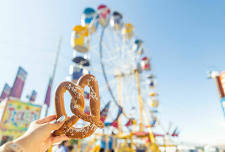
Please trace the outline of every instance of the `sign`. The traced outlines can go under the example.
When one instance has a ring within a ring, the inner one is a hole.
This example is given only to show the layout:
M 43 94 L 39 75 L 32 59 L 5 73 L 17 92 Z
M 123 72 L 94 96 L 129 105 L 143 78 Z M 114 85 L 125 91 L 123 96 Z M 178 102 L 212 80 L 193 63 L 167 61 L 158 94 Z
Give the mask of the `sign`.
M 224 96 L 225 94 L 225 71 L 224 71 L 220 74 L 219 79 L 220 79 L 221 89 L 223 90 L 221 90 Z
M 4 111 L 1 117 L 0 128 L 0 134 L 3 135 L 12 136 L 16 137 L 19 136 L 25 132 L 28 128 L 30 123 L 35 120 L 39 119 L 41 110 L 41 106 L 39 105 L 34 105 L 36 104 L 22 102 L 16 99 L 9 99 L 6 103 L 4 110 Z
M 221 105 L 224 115 L 225 118 L 225 98 L 224 96 L 221 100 Z

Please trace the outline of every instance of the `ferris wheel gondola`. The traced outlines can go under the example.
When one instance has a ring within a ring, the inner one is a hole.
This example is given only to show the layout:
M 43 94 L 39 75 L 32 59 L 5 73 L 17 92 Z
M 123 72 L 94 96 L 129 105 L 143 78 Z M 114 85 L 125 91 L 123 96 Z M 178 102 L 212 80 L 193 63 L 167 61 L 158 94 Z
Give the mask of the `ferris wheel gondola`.
M 71 40 L 71 45 L 73 49 L 79 52 L 84 53 L 85 53 L 89 51 L 89 32 L 87 27 L 80 25 L 78 25 L 74 27 L 73 30 L 71 37 L 72 37 Z
M 122 22 L 123 17 L 122 14 L 116 11 L 114 12 L 113 12 L 110 22 L 111 26 L 115 29 L 113 30 L 120 31 L 123 25 L 123 20 Z
M 95 20 L 96 16 L 96 11 L 92 8 L 88 8 L 90 7 L 86 8 L 85 8 L 81 17 L 81 25 L 89 28 L 89 33 L 91 34 L 95 32 L 97 28 L 98 24 L 98 22 L 92 22 Z
M 136 53 L 137 51 L 137 54 L 142 55 L 144 53 L 143 42 L 142 40 L 138 39 L 137 38 L 134 42 L 134 49 Z
M 104 28 L 107 24 L 108 26 L 108 23 L 110 19 L 110 12 L 111 12 L 109 8 L 105 5 L 99 5 L 98 8 L 97 8 L 100 13 L 99 13 L 98 17 L 98 21 Z

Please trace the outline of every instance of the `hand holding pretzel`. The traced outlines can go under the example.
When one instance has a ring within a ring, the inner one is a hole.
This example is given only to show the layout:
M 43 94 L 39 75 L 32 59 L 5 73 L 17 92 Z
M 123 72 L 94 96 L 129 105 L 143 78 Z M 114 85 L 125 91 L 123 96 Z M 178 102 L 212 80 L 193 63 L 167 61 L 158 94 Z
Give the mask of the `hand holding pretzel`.
M 70 107 L 71 110 L 74 115 L 72 116 L 67 120 L 65 122 L 61 128 L 53 132 L 53 135 L 57 136 L 60 135 L 65 134 L 67 137 L 72 138 L 78 139 L 85 138 L 93 134 L 97 128 L 98 127 L 103 129 L 104 125 L 100 119 L 100 100 L 99 95 L 98 84 L 94 76 L 89 74 L 87 74 L 83 76 L 78 80 L 77 84 L 67 81 L 61 83 L 58 87 L 55 94 L 55 107 L 57 118 L 57 119 L 61 117 L 63 114 L 66 118 L 67 116 L 64 105 L 64 94 L 67 90 L 68 91 L 72 97 Z M 84 113 L 84 108 L 85 104 L 84 99 L 84 89 L 86 85 L 90 88 L 90 113 L 91 115 Z M 89 125 L 82 128 L 77 128 L 71 127 L 80 119 L 81 119 L 90 123 Z

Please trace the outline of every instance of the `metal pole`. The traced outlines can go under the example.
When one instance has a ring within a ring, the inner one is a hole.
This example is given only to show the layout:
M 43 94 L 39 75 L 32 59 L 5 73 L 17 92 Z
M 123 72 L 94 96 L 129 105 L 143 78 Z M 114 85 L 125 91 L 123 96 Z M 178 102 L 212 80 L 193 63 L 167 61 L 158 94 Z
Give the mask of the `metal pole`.
M 137 83 L 138 96 L 139 106 L 139 111 L 140 109 L 139 113 L 139 117 L 140 121 L 139 126 L 139 131 L 142 132 L 144 131 L 143 118 L 143 103 L 141 95 L 140 80 L 139 71 L 137 70 L 135 70 Z
M 80 152 L 81 150 L 81 141 L 82 140 L 78 139 L 77 148 L 77 152 Z
M 140 80 L 139 71 L 137 70 L 135 70 L 136 74 L 137 84 L 138 93 L 138 97 L 140 108 L 140 128 L 139 128 L 141 132 L 144 131 L 143 119 L 143 115 L 144 113 L 145 122 L 148 124 L 150 124 L 150 122 L 148 118 L 147 112 L 144 110 L 143 103 L 141 95 Z M 151 150 L 156 152 L 160 152 L 159 151 L 158 147 L 155 142 L 155 138 L 153 133 L 152 131 L 151 124 L 148 129 L 149 134 L 149 138 L 151 146 Z
M 158 145 L 156 143 L 154 135 L 152 131 L 151 125 L 149 125 L 148 131 L 149 133 L 149 138 L 150 142 L 148 143 L 150 143 L 150 147 L 152 151 L 153 152 L 160 152 Z M 143 109 L 145 121 L 148 125 L 149 124 L 151 123 L 150 122 L 148 118 L 147 112 Z
M 121 80 L 121 76 L 120 75 L 116 77 L 118 81 L 118 87 L 117 85 L 118 89 L 118 102 L 121 107 L 122 107 L 122 95 Z M 118 126 L 119 128 L 118 129 L 120 135 L 122 132 L 121 117 L 119 117 L 118 122 Z
M 148 129 L 150 141 L 151 144 L 155 144 L 155 139 L 154 134 L 153 134 L 151 125 L 149 125 Z M 150 124 L 150 122 L 148 118 L 147 112 L 143 109 L 145 121 L 147 124 Z
M 52 81 L 54 81 L 56 70 L 58 63 L 60 51 L 61 49 L 62 37 L 60 37 L 59 40 L 56 54 L 54 65 L 52 76 Z
M 57 50 L 54 63 L 53 68 L 53 72 L 50 78 L 51 83 L 53 84 L 55 76 L 58 63 L 60 51 L 61 49 L 62 37 L 60 36 L 57 48 Z M 45 116 L 47 116 L 48 112 L 48 108 L 49 108 L 46 104 L 46 109 Z

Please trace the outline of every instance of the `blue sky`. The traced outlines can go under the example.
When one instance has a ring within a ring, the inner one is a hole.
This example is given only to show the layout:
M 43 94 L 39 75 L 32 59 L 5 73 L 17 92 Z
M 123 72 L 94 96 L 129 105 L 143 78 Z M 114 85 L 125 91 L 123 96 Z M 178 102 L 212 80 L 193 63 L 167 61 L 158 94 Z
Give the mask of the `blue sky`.
M 160 94 L 160 103 L 161 119 L 165 122 L 171 121 L 180 128 L 181 132 L 180 140 L 187 141 L 205 143 L 224 143 L 225 139 L 225 125 L 223 115 L 219 103 L 219 99 L 215 83 L 211 80 L 207 80 L 207 71 L 211 69 L 225 70 L 225 64 L 224 60 L 225 54 L 225 1 L 221 0 L 212 1 L 208 0 L 136 0 L 105 0 L 101 1 L 93 0 L 68 0 L 64 1 L 54 0 L 45 1 L 45 0 L 34 1 L 24 0 L 9 0 L 5 1 L 0 1 L 0 49 L 1 53 L 0 58 L 0 66 L 1 70 L 0 81 L 0 91 L 6 81 L 12 85 L 16 71 L 19 65 L 23 66 L 29 73 L 23 93 L 23 98 L 35 88 L 38 92 L 38 103 L 43 102 L 49 77 L 52 71 L 57 43 L 60 35 L 63 37 L 62 49 L 55 80 L 54 87 L 67 76 L 71 58 L 72 50 L 69 45 L 71 30 L 73 26 L 80 23 L 80 17 L 81 13 L 85 7 L 90 6 L 95 8 L 101 3 L 108 5 L 111 9 L 120 11 L 129 22 L 133 23 L 136 35 L 144 40 L 147 54 L 152 57 L 152 65 L 157 77 L 157 88 Z

